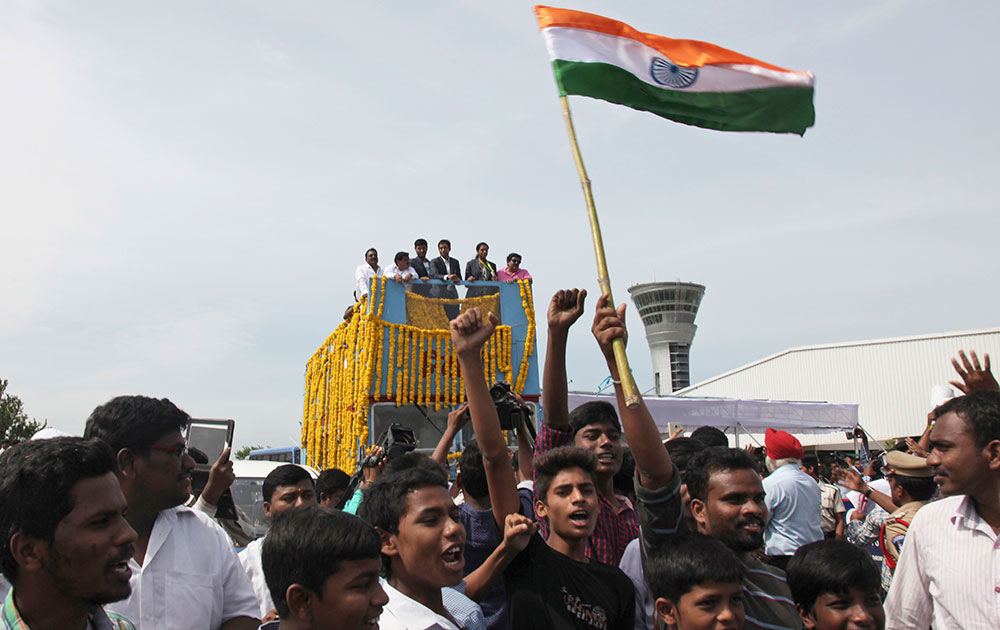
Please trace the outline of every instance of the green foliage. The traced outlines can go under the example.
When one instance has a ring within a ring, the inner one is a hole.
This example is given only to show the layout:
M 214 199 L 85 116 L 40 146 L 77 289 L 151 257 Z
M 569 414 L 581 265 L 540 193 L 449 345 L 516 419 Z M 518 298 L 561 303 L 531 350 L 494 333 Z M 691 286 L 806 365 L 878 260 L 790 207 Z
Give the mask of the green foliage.
M 5 440 L 19 441 L 28 439 L 35 433 L 46 426 L 48 422 L 39 422 L 28 417 L 23 408 L 23 403 L 20 398 L 6 392 L 8 381 L 0 378 L 0 439 Z
M 268 446 L 258 445 L 248 445 L 240 447 L 237 451 L 236 450 L 235 459 L 240 460 L 244 460 L 248 457 L 249 453 L 253 450 L 265 448 L 269 448 Z

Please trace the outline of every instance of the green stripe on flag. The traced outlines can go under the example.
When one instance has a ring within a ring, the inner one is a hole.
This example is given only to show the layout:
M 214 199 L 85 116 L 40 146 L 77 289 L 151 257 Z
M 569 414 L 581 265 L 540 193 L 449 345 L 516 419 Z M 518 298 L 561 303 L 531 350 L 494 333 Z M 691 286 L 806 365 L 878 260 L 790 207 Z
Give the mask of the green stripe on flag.
M 759 131 L 804 134 L 805 130 L 814 124 L 813 89 L 801 87 L 781 87 L 730 92 L 688 92 L 655 87 L 640 80 L 629 72 L 617 66 L 604 63 L 589 63 L 554 60 L 553 65 L 557 81 L 562 95 L 581 95 L 608 101 L 655 114 L 677 122 L 705 128 L 730 131 Z

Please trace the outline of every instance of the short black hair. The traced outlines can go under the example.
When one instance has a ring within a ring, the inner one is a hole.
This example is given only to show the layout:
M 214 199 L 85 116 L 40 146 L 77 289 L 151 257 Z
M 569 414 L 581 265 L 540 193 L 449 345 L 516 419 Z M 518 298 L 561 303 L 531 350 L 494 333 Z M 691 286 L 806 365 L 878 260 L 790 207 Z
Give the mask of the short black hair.
M 707 446 L 712 447 L 720 446 L 725 447 L 729 447 L 729 442 L 727 437 L 723 431 L 715 427 L 709 426 L 701 426 L 692 432 L 691 437 L 699 440 Z
M 394 262 L 397 263 L 405 258 L 409 259 L 409 253 L 404 251 L 401 251 L 396 253 L 394 258 Z
M 315 483 L 315 490 L 318 496 L 329 496 L 338 491 L 345 490 L 348 486 L 351 477 L 345 472 L 339 469 L 331 468 L 322 471 Z
M 126 448 L 144 456 L 149 455 L 149 447 L 169 433 L 176 431 L 184 432 L 192 418 L 166 398 L 160 399 L 136 395 L 116 397 L 95 409 L 86 421 L 84 436 L 100 438 L 109 444 L 115 453 Z
M 18 566 L 10 550 L 10 539 L 18 533 L 52 543 L 57 526 L 75 507 L 73 488 L 82 480 L 117 472 L 116 459 L 111 447 L 106 442 L 94 438 L 60 437 L 50 439 L 26 441 L 10 447 L 0 455 L 0 560 L 0 570 L 12 584 L 17 580 Z
M 681 473 L 685 473 L 689 467 L 691 459 L 698 453 L 706 449 L 706 445 L 698 439 L 690 437 L 678 437 L 665 442 L 666 449 L 671 458 L 671 460 Z
M 379 557 L 381 548 L 380 538 L 372 527 L 359 518 L 343 511 L 312 505 L 287 510 L 277 515 L 262 545 L 262 566 L 267 586 L 279 617 L 284 619 L 290 614 L 285 594 L 291 585 L 300 584 L 322 599 L 323 585 L 330 576 L 338 572 L 343 561 L 374 559 Z
M 695 455 L 690 462 L 685 477 L 689 494 L 692 499 L 706 500 L 710 477 L 712 473 L 726 470 L 757 470 L 753 459 L 742 449 L 723 447 L 709 447 Z
M 597 457 L 592 451 L 574 446 L 568 445 L 548 450 L 534 458 L 535 478 L 534 486 L 535 498 L 547 504 L 547 494 L 553 480 L 562 471 L 569 468 L 581 468 L 590 475 L 596 487 L 597 481 L 596 477 Z
M 459 471 L 463 492 L 474 499 L 481 500 L 489 496 L 489 488 L 481 451 L 476 440 L 471 440 L 465 444 L 459 460 Z
M 1000 392 L 986 391 L 981 391 L 951 399 L 935 409 L 937 419 L 947 413 L 952 412 L 964 419 L 970 431 L 973 435 L 977 447 L 983 448 L 994 440 L 1000 440 Z
M 677 536 L 673 536 L 654 546 L 647 555 L 644 570 L 651 599 L 664 598 L 676 604 L 683 595 L 691 591 L 694 587 L 709 581 L 738 584 L 743 579 L 746 569 L 734 552 L 719 540 L 700 533 L 688 533 Z
M 399 534 L 399 524 L 406 512 L 407 502 L 407 495 L 421 488 L 437 486 L 448 489 L 448 475 L 441 466 L 422 453 L 410 452 L 391 461 L 383 472 L 363 493 L 362 501 L 357 511 L 357 515 L 372 526 L 392 534 Z M 382 572 L 385 577 L 391 576 L 391 560 L 386 556 L 382 556 Z
M 479 248 L 483 246 L 489 247 L 488 243 L 484 242 L 479 242 L 476 246 L 475 250 L 476 248 L 477 252 Z
M 367 257 L 367 254 L 370 252 L 374 252 L 377 254 L 378 253 L 376 248 L 372 247 L 365 251 L 365 257 Z
M 814 454 L 805 454 L 800 460 L 802 466 L 808 468 L 819 469 L 819 458 Z
M 515 252 L 512 252 L 507 255 L 506 260 L 508 262 L 510 262 L 515 257 L 519 259 L 519 260 L 523 259 L 521 255 Z
M 427 248 L 428 244 L 426 240 L 426 239 L 423 238 L 419 238 L 414 241 L 414 247 L 422 246 Z
M 866 592 L 879 593 L 881 582 L 879 572 L 868 552 L 845 540 L 825 539 L 804 545 L 797 550 L 787 566 L 787 581 L 796 605 L 802 610 L 812 612 L 817 598 L 824 593 L 845 594 L 852 588 L 859 588 Z
M 938 487 L 933 477 L 921 477 L 923 478 L 909 477 L 896 474 L 892 474 L 895 483 L 904 489 L 914 501 L 929 501 Z
M 284 464 L 274 469 L 265 477 L 262 488 L 263 498 L 265 502 L 270 502 L 275 489 L 280 486 L 295 486 L 303 480 L 309 480 L 311 485 L 314 485 L 310 473 L 303 468 L 295 464 Z
M 438 243 L 438 247 L 439 247 L 443 244 L 447 244 L 450 249 L 451 245 L 451 244 L 450 240 L 446 239 L 440 239 Z
M 599 423 L 610 423 L 621 433 L 621 427 L 615 407 L 611 403 L 604 401 L 590 401 L 579 406 L 572 410 L 569 415 L 569 424 L 574 436 L 578 432 L 586 426 Z
M 405 513 L 406 499 L 408 494 L 422 487 L 439 486 L 448 489 L 448 478 L 443 468 L 423 454 L 412 452 L 393 460 L 383 473 L 364 492 L 362 502 L 358 509 L 358 516 L 373 526 L 390 533 L 398 533 L 399 522 Z

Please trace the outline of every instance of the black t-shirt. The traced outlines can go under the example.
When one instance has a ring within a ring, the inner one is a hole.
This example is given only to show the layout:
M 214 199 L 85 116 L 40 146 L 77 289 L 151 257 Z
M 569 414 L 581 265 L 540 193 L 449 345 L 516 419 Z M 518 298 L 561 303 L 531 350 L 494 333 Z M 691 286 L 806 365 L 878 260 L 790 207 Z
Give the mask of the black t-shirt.
M 524 550 L 509 565 L 504 574 L 507 591 L 509 620 L 513 629 L 566 630 L 634 630 L 634 588 L 628 577 L 617 567 L 596 562 L 578 562 L 550 548 L 539 535 L 535 535 Z

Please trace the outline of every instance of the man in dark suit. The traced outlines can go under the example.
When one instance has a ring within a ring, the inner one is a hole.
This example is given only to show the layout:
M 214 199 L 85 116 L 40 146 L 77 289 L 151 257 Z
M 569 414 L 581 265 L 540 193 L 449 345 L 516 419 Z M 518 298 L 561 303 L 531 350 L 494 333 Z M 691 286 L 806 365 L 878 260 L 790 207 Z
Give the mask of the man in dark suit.
M 448 281 L 447 285 L 434 287 L 433 297 L 452 299 L 458 299 L 457 289 L 453 283 L 461 280 L 459 262 L 449 256 L 451 247 L 450 241 L 446 239 L 441 239 L 438 244 L 439 256 L 431 261 L 430 270 L 430 278 Z M 459 305 L 446 305 L 445 311 L 450 321 L 458 315 Z
M 428 245 L 426 240 L 422 238 L 418 238 L 414 243 L 415 256 L 411 258 L 410 264 L 413 268 L 415 273 L 422 283 L 414 283 L 411 290 L 420 295 L 427 296 L 431 296 L 431 287 L 422 284 L 430 280 L 430 265 L 431 261 L 426 257 Z

